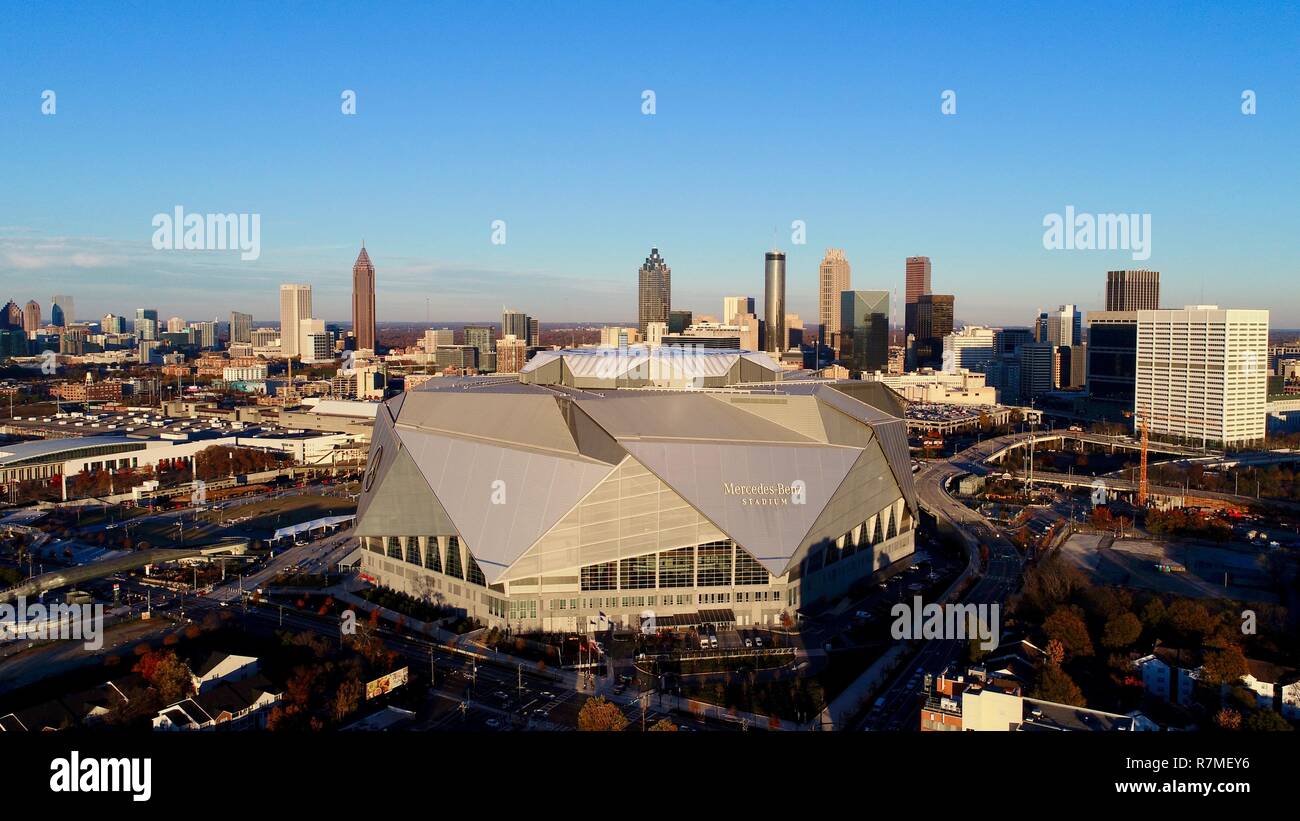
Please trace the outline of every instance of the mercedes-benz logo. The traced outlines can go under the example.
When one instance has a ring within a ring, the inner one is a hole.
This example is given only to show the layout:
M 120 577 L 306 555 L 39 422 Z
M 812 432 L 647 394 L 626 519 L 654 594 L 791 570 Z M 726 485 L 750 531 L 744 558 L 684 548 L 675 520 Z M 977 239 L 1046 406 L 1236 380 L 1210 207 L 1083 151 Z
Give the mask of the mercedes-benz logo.
M 370 491 L 377 477 L 378 470 L 382 461 L 383 451 L 383 446 L 379 446 L 375 451 L 371 458 L 369 467 L 366 473 L 364 484 L 364 492 Z

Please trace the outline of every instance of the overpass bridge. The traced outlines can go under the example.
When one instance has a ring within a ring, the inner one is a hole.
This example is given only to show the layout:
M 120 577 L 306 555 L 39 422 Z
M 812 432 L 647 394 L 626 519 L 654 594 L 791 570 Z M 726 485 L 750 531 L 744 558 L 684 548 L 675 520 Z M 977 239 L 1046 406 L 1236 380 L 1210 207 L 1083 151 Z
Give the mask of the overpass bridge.
M 1177 506 L 1211 506 L 1227 504 L 1243 506 L 1271 506 L 1300 513 L 1300 503 L 1277 499 L 1259 499 L 1255 497 L 1180 487 L 1149 485 L 1148 495 L 1153 498 L 1172 502 Z M 1033 484 L 1044 484 L 1068 488 L 1105 488 L 1108 493 L 1121 496 L 1137 495 L 1138 482 L 1114 476 L 1092 476 L 1041 471 L 1035 470 L 1032 477 Z M 1028 475 L 1016 475 L 1011 477 L 1014 481 L 1030 482 Z
M 11 601 L 21 596 L 38 596 L 46 592 L 66 587 L 70 587 L 155 564 L 162 564 L 190 558 L 219 555 L 243 555 L 248 551 L 249 539 L 240 537 L 230 537 L 208 545 L 183 548 L 154 548 L 90 563 L 85 565 L 57 570 L 34 576 L 17 585 L 0 592 L 0 602 Z
M 1055 430 L 1028 434 L 1013 434 L 988 441 L 996 445 L 984 456 L 983 461 L 1001 463 L 1009 453 L 1029 446 L 1031 442 L 1036 445 L 1042 443 L 1063 443 L 1068 440 L 1108 448 L 1112 454 L 1117 450 L 1132 450 L 1140 453 L 1142 446 L 1140 440 L 1122 436 L 1110 436 L 1079 431 Z M 1222 459 L 1222 453 L 1195 447 L 1150 441 L 1147 448 L 1149 453 L 1157 453 L 1199 459 Z

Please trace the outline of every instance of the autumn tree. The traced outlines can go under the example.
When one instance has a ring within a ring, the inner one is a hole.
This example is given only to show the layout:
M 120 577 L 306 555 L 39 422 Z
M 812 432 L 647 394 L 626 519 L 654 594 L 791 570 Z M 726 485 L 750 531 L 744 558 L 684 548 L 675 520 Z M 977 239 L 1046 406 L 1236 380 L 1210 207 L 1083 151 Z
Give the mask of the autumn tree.
M 1039 670 L 1032 691 L 1033 697 L 1041 700 L 1081 707 L 1086 703 L 1082 692 L 1069 675 L 1059 667 L 1053 664 L 1044 664 Z
M 1229 708 L 1225 708 L 1220 710 L 1215 714 L 1214 719 L 1215 724 L 1219 729 L 1231 731 L 1240 730 L 1242 725 L 1242 718 L 1240 713 L 1235 710 Z
M 334 702 L 334 718 L 336 722 L 341 722 L 354 712 L 360 704 L 362 693 L 362 686 L 359 680 L 350 677 L 340 683 Z
M 1094 652 L 1093 646 L 1085 623 L 1074 609 L 1060 608 L 1053 612 L 1043 623 L 1044 632 L 1051 638 L 1060 641 L 1066 651 L 1072 655 L 1082 657 L 1092 656 Z
M 679 727 L 670 720 L 666 718 L 660 720 L 648 727 L 648 731 L 661 732 L 677 732 Z
M 154 687 L 163 703 L 170 704 L 180 700 L 188 693 L 192 686 L 192 675 L 187 665 L 171 650 L 159 651 L 150 650 L 141 655 L 133 669 Z
M 1101 642 L 1103 646 L 1113 650 L 1122 650 L 1132 647 L 1140 637 L 1142 630 L 1142 625 L 1139 619 L 1130 612 L 1124 612 L 1111 617 L 1106 621 L 1103 631 Z
M 1247 661 L 1241 649 L 1234 644 L 1226 643 L 1219 646 L 1208 649 L 1203 658 L 1203 675 L 1206 682 L 1217 685 L 1230 685 L 1241 679 L 1248 671 Z
M 1243 722 L 1244 729 L 1253 732 L 1276 731 L 1288 732 L 1294 731 L 1294 727 L 1281 716 L 1270 710 L 1261 710 L 1250 713 Z
M 628 725 L 628 720 L 617 706 L 601 697 L 597 696 L 588 700 L 580 710 L 578 718 L 578 730 L 583 731 L 623 731 Z

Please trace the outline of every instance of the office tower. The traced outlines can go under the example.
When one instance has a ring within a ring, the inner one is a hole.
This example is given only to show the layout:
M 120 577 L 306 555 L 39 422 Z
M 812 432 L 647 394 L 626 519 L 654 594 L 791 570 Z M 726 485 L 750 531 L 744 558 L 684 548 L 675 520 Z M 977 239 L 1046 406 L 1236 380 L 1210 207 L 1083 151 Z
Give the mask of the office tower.
M 485 354 L 495 352 L 495 329 L 489 326 L 464 326 L 465 344 L 475 347 L 479 353 L 479 359 L 481 363 Z
M 153 340 L 139 340 L 137 347 L 137 358 L 140 364 L 155 364 L 159 361 L 160 357 L 159 349 L 161 348 L 161 343 Z
M 478 352 L 475 347 L 468 345 L 444 345 L 436 348 L 434 352 L 435 362 L 435 367 L 440 371 L 450 368 L 457 371 L 462 371 L 470 369 L 477 369 L 479 365 L 477 356 Z
M 166 322 L 166 330 L 170 333 L 178 333 L 183 331 L 187 326 L 185 321 L 183 318 L 176 316 L 172 316 Z
M 787 313 L 785 316 L 785 333 L 784 350 L 802 347 L 804 334 L 804 323 L 799 315 Z
M 71 324 L 75 321 L 75 314 L 73 297 L 69 295 L 56 295 L 51 298 L 52 305 L 51 312 L 51 324 L 60 327 Z
M 1056 383 L 1055 375 L 1057 364 L 1056 348 L 1048 342 L 1035 342 L 1022 345 L 1018 348 L 1015 356 L 1019 364 L 1019 402 L 1030 403 L 1038 397 L 1055 389 Z
M 1086 382 L 1089 393 L 1094 400 L 1117 403 L 1123 410 L 1131 410 L 1134 402 L 1137 361 L 1137 338 L 1138 320 L 1136 311 L 1094 311 L 1088 313 L 1087 377 Z
M 722 324 L 731 324 L 737 316 L 755 313 L 755 301 L 753 297 L 741 296 L 729 296 L 724 298 L 724 308 L 722 314 Z
M 302 363 L 311 363 L 332 360 L 333 355 L 332 347 L 329 343 L 329 335 L 326 329 L 324 320 L 315 318 L 304 318 L 299 320 L 298 347 L 298 354 Z
M 512 334 L 505 334 L 497 344 L 497 356 L 496 367 L 497 373 L 505 374 L 518 373 L 527 362 L 527 345 L 525 340 Z
M 1082 343 L 1082 315 L 1074 304 L 1066 304 L 1059 307 L 1056 311 L 1040 315 L 1040 322 L 1045 323 L 1045 336 L 1037 341 L 1048 342 L 1058 347 L 1068 347 Z
M 202 321 L 191 324 L 190 328 L 194 330 L 197 334 L 197 343 L 201 348 L 210 349 L 217 347 L 217 319 L 210 321 Z
M 1061 365 L 1060 369 L 1061 387 L 1073 390 L 1081 390 L 1085 388 L 1087 382 L 1088 344 L 1077 344 L 1067 347 L 1059 348 Z
M 230 315 L 230 343 L 248 343 L 252 341 L 252 326 L 253 316 L 249 314 L 232 311 Z
M 439 346 L 448 346 L 454 344 L 454 330 L 447 328 L 441 329 L 427 329 L 423 338 L 423 343 L 424 350 L 428 353 L 433 353 Z
M 759 348 L 759 324 L 754 314 L 743 314 L 734 317 L 732 323 L 699 322 L 691 324 L 680 334 L 664 334 L 654 343 L 668 345 L 692 345 L 703 348 L 721 348 L 754 351 Z
M 59 354 L 79 356 L 85 354 L 85 344 L 87 336 L 87 330 L 83 327 L 65 327 L 59 336 Z
M 254 347 L 260 347 L 264 348 L 274 346 L 283 336 L 279 329 L 262 328 L 251 331 L 250 336 L 250 340 Z M 283 344 L 281 341 L 281 347 L 283 350 Z
M 785 254 L 777 249 L 766 253 L 765 258 L 765 337 L 765 351 L 779 354 L 783 352 L 786 340 L 785 325 Z
M 995 357 L 995 338 L 997 333 L 994 329 L 982 326 L 967 326 L 959 331 L 955 331 L 944 337 L 942 363 L 947 367 L 954 369 L 963 368 L 982 372 Z
M 41 325 L 42 317 L 41 307 L 39 303 L 34 300 L 29 300 L 24 307 L 23 321 L 23 325 L 25 332 L 32 333 L 39 329 Z
M 1110 312 L 1149 310 L 1159 310 L 1159 271 L 1140 270 L 1130 270 L 1108 271 L 1107 276 L 1105 311 Z
M 284 357 L 291 358 L 300 355 L 300 324 L 302 320 L 312 316 L 312 293 L 311 286 L 307 284 L 291 284 L 280 285 L 280 327 L 281 349 Z
M 669 334 L 679 334 L 684 332 L 693 322 L 693 315 L 692 311 L 684 310 L 670 311 L 667 322 L 667 329 Z
M 0 312 L 0 329 L 9 330 L 19 330 L 23 328 L 24 317 L 23 316 L 23 309 L 18 306 L 16 302 L 10 300 Z
M 100 321 L 101 332 L 105 334 L 125 334 L 126 330 L 125 319 L 126 318 L 110 313 L 103 316 Z
M 916 306 L 915 357 L 917 367 L 940 368 L 942 364 L 943 338 L 954 331 L 954 296 L 928 293 L 918 296 Z
M 889 292 L 881 290 L 859 291 L 847 290 L 840 293 L 840 311 L 835 324 L 837 328 L 836 335 L 840 343 L 840 357 L 845 367 L 852 371 L 867 373 L 886 370 L 888 363 L 889 311 Z
M 821 344 L 833 347 L 833 341 L 841 329 L 840 324 L 842 307 L 841 302 L 841 293 L 851 290 L 851 267 L 842 249 L 827 249 L 819 267 L 819 340 Z
M 645 341 L 649 346 L 654 347 L 661 345 L 664 337 L 668 335 L 668 325 L 664 322 L 652 322 L 647 324 L 647 336 Z M 752 313 L 746 316 L 752 317 Z M 757 324 L 755 321 L 755 330 Z
M 994 330 L 994 357 L 999 358 L 1013 354 L 1018 347 L 1023 344 L 1028 344 L 1036 341 L 1033 332 L 1030 328 L 1022 326 L 1014 326 Z
M 362 247 L 353 267 L 352 320 L 358 350 L 374 350 L 376 341 L 375 278 L 375 268 L 368 255 L 363 242 Z
M 917 307 L 920 297 L 931 292 L 931 260 L 925 256 L 906 257 L 905 268 L 905 337 L 912 336 L 919 340 L 921 336 L 917 331 Z
M 502 336 L 513 335 L 518 340 L 527 344 L 529 329 L 529 317 L 521 312 L 503 309 L 502 322 Z
M 632 344 L 636 344 L 642 341 L 638 329 L 630 327 L 606 326 L 601 329 L 600 347 L 626 347 Z
M 1268 368 L 1268 310 L 1222 309 L 1212 305 L 1192 305 L 1180 310 L 1138 310 L 1138 346 L 1134 412 L 1138 420 L 1144 420 L 1150 433 L 1202 445 L 1215 444 L 1225 446 L 1257 442 L 1265 437 Z
M 648 322 L 657 321 L 667 322 L 671 306 L 671 270 L 659 253 L 658 248 L 652 248 L 651 253 L 639 270 L 638 307 L 639 330 L 644 338 Z
M 530 346 L 536 346 L 540 345 L 540 323 L 538 319 L 529 316 L 528 321 L 528 331 L 527 344 Z

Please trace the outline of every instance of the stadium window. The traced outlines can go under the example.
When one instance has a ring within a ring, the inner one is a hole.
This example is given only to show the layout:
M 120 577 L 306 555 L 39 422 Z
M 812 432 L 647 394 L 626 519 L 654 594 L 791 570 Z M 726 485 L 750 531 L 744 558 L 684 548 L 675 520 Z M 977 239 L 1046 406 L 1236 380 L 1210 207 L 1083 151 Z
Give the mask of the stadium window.
M 653 553 L 643 556 L 622 559 L 620 563 L 620 589 L 651 589 L 656 587 L 656 557 Z
M 486 587 L 485 577 L 480 567 L 468 550 L 465 552 L 468 568 L 467 581 L 478 586 Z
M 726 586 L 731 584 L 732 574 L 732 557 L 733 547 L 731 541 L 723 541 L 703 544 L 698 547 L 698 565 L 697 586 L 703 587 L 712 586 Z
M 608 562 L 601 564 L 583 566 L 580 570 L 580 589 L 584 591 L 592 591 L 613 590 L 617 589 L 617 562 Z
M 399 537 L 391 536 L 387 538 L 387 557 L 393 559 L 400 561 L 402 558 L 400 541 Z
M 687 587 L 693 586 L 694 574 L 694 547 L 684 547 L 663 552 L 659 554 L 659 587 L 664 588 Z
M 445 574 L 459 579 L 464 579 L 460 555 L 460 545 L 458 537 L 451 535 L 448 539 L 446 558 L 446 567 Z
M 736 549 L 735 585 L 757 585 L 769 583 L 770 576 L 765 568 L 746 551 L 741 548 Z
M 430 570 L 441 573 L 442 571 L 439 550 L 438 537 L 430 536 L 427 540 L 427 544 L 425 554 L 425 567 Z

